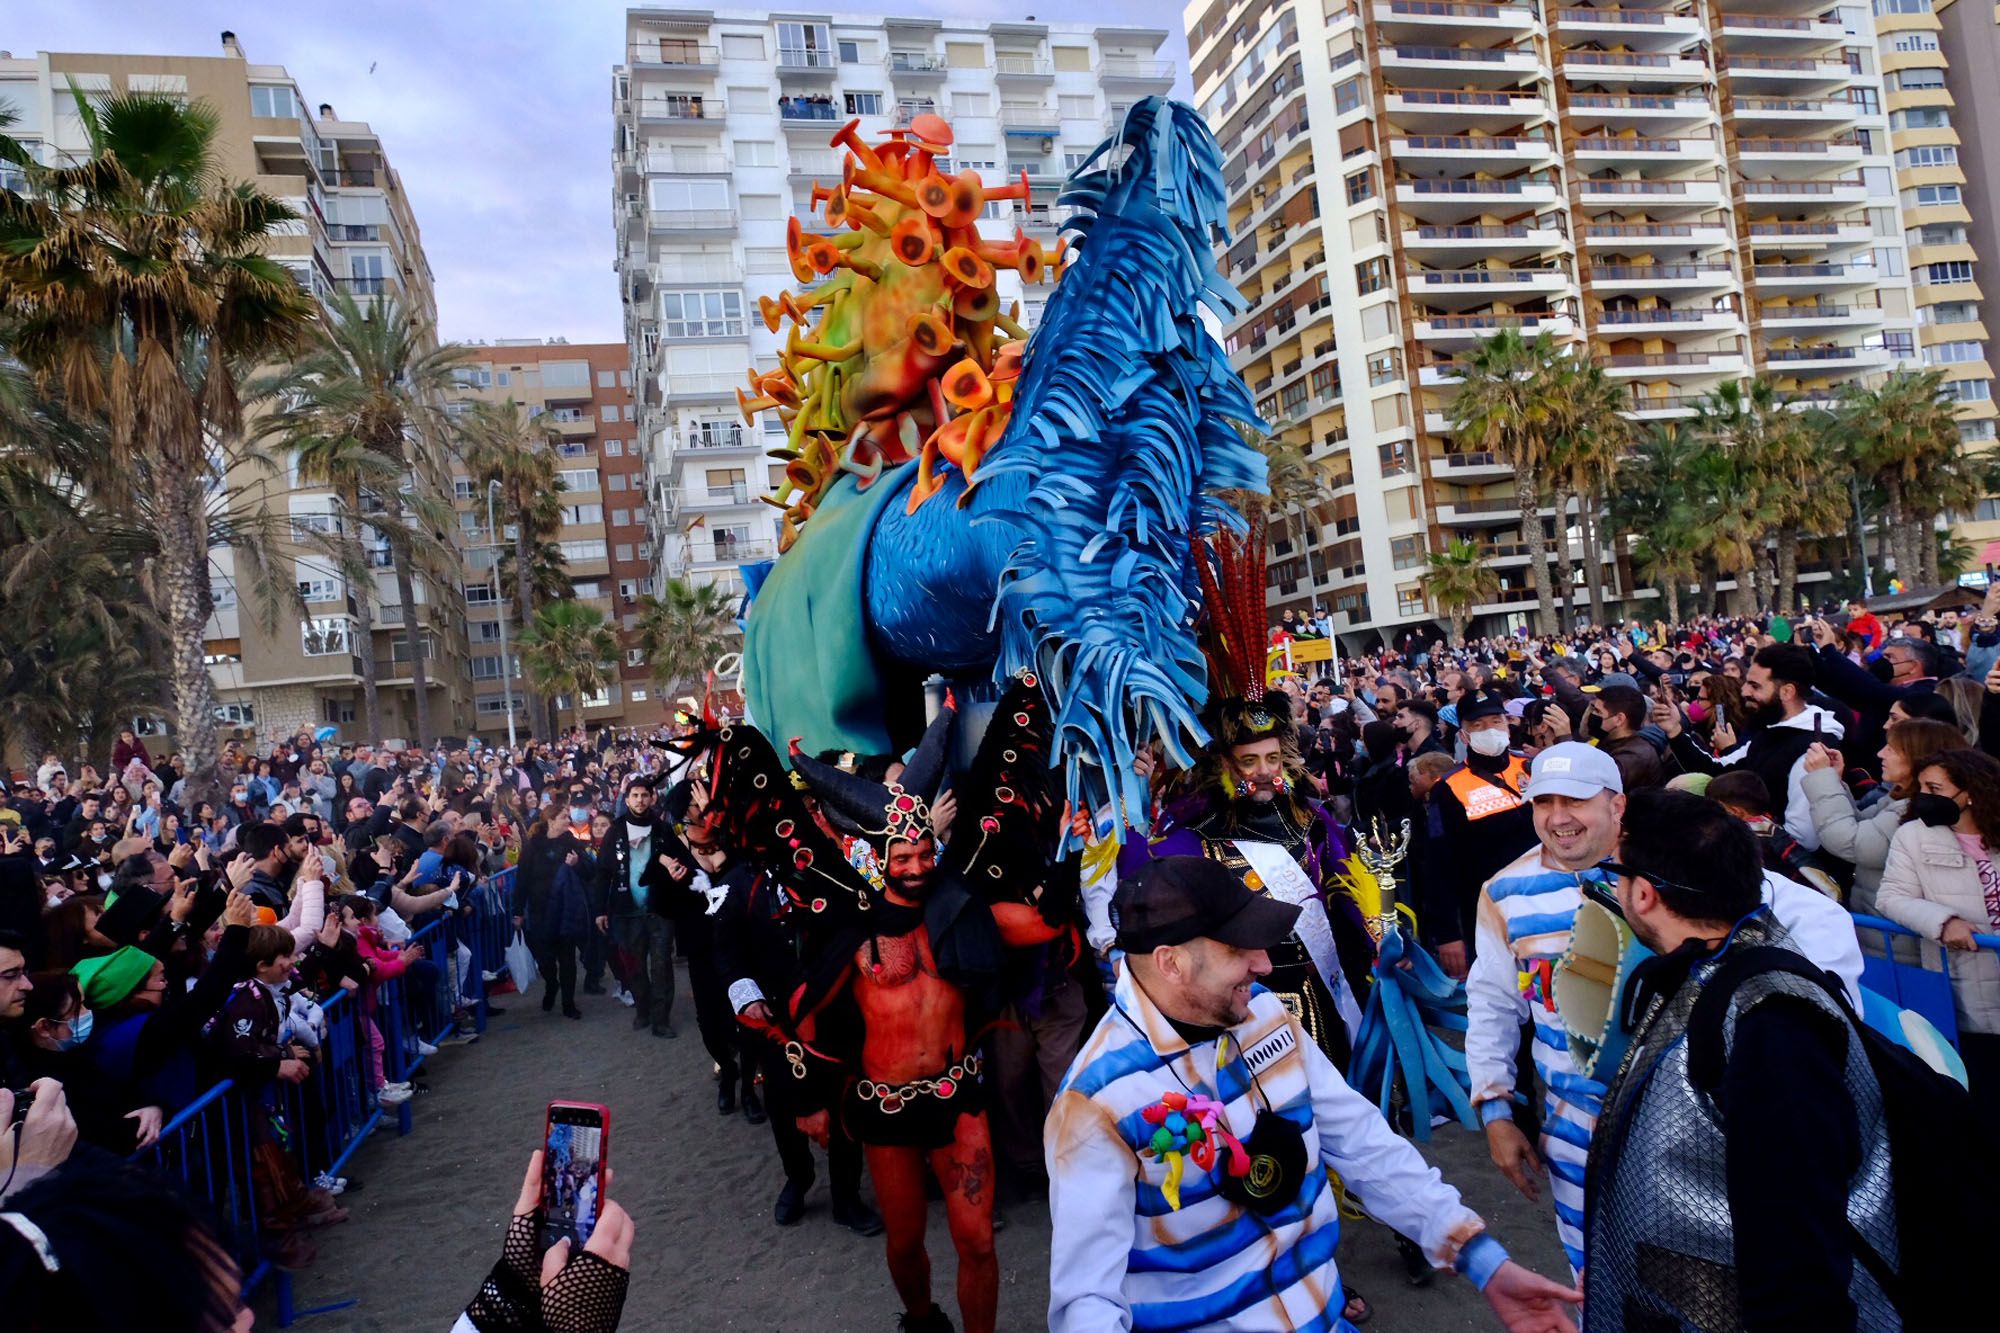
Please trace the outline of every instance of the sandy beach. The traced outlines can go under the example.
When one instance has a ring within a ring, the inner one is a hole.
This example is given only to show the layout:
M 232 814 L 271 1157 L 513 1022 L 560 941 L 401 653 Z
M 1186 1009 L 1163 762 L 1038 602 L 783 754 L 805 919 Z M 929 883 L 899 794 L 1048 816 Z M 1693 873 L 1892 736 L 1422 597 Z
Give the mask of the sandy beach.
M 698 1039 L 682 967 L 675 1016 L 680 1038 L 663 1040 L 629 1028 L 630 1012 L 607 997 L 580 996 L 581 1022 L 543 1014 L 536 999 L 508 995 L 480 1043 L 445 1049 L 428 1063 L 407 1138 L 386 1127 L 361 1147 L 348 1168 L 365 1186 L 344 1198 L 352 1220 L 319 1234 L 319 1261 L 295 1279 L 299 1311 L 351 1301 L 353 1305 L 300 1320 L 315 1333 L 444 1333 L 497 1258 L 507 1217 L 551 1096 L 600 1101 L 612 1108 L 613 1193 L 636 1218 L 637 1242 L 623 1329 L 648 1333 L 722 1329 L 802 1333 L 889 1333 L 899 1312 L 878 1239 L 861 1239 L 831 1224 L 823 1172 L 800 1226 L 777 1228 L 770 1212 L 782 1180 L 768 1127 L 716 1114 L 710 1062 Z M 1349 1223 L 1339 1252 L 1343 1277 L 1364 1291 L 1377 1310 L 1368 1330 L 1449 1330 L 1498 1328 L 1475 1291 L 1454 1276 L 1440 1274 L 1429 1289 L 1409 1289 L 1388 1232 L 1371 1223 Z M 1527 1205 L 1488 1162 L 1482 1138 L 1445 1126 L 1425 1150 L 1520 1260 L 1552 1276 L 1566 1275 L 1548 1203 Z M 996 1243 L 1002 1268 L 999 1328 L 1025 1331 L 1046 1328 L 1048 1220 L 1045 1204 L 1011 1205 Z M 940 1208 L 933 1208 L 930 1240 L 935 1289 L 956 1323 L 953 1256 Z M 276 1327 L 267 1293 L 258 1299 L 259 1327 Z

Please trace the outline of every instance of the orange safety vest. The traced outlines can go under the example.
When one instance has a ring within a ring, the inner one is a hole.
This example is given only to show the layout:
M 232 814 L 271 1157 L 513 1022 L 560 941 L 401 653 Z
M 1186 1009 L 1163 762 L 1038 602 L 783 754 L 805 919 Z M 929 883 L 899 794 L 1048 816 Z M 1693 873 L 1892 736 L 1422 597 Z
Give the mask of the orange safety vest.
M 1464 809 L 1468 820 L 1477 820 L 1516 809 L 1526 803 L 1520 792 L 1524 789 L 1529 773 L 1529 764 L 1519 756 L 1510 755 L 1507 768 L 1500 774 L 1492 778 L 1477 774 L 1463 765 L 1446 776 L 1445 783 Z

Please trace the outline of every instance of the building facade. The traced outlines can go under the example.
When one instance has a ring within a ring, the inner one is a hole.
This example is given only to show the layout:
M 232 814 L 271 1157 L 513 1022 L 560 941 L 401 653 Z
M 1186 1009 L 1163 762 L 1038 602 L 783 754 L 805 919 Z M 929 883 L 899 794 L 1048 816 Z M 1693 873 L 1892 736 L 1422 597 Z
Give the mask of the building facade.
M 209 57 L 59 53 L 0 59 L 0 102 L 17 113 L 13 132 L 47 163 L 88 150 L 73 95 L 152 92 L 205 103 L 219 116 L 218 167 L 230 180 L 250 182 L 300 215 L 270 242 L 268 251 L 322 301 L 343 290 L 362 302 L 388 296 L 435 327 L 433 282 L 410 201 L 381 141 L 365 122 L 342 119 L 329 103 L 312 104 L 283 66 L 250 63 L 232 34 L 223 33 L 221 55 Z M 385 541 L 374 539 L 372 585 L 354 587 L 310 544 L 309 532 L 328 533 L 380 511 L 380 501 L 364 494 L 362 515 L 344 514 L 334 494 L 302 483 L 282 461 L 274 471 L 246 463 L 231 469 L 230 485 L 268 513 L 285 518 L 300 541 L 279 541 L 283 558 L 291 562 L 306 613 L 281 607 L 274 630 L 263 625 L 228 548 L 211 553 L 214 609 L 207 640 L 223 733 L 266 738 L 333 723 L 350 739 L 361 732 L 361 655 L 372 654 L 378 668 L 385 736 L 411 735 L 414 691 L 404 620 Z M 423 622 L 433 729 L 462 729 L 472 716 L 465 664 L 464 609 L 454 584 L 417 577 L 415 613 Z M 426 440 L 411 459 L 410 486 L 443 495 L 449 476 L 442 448 Z M 375 641 L 358 643 L 355 612 L 359 596 L 372 599 Z
M 653 554 L 647 529 L 645 469 L 639 438 L 630 353 L 625 343 L 588 344 L 505 339 L 476 346 L 461 376 L 459 402 L 512 400 L 528 413 L 541 416 L 559 432 L 562 525 L 555 536 L 575 599 L 602 612 L 621 633 L 621 656 L 616 681 L 599 696 L 583 700 L 583 718 L 590 727 L 653 725 L 666 716 L 633 633 L 641 598 L 654 592 Z M 499 578 L 498 563 L 502 550 L 511 550 L 515 534 L 503 507 L 492 512 L 498 533 L 488 527 L 487 496 L 460 462 L 451 481 L 465 563 L 462 593 L 468 611 L 469 669 L 475 696 L 475 732 L 488 741 L 505 741 L 507 696 L 501 672 L 511 669 L 517 732 L 543 734 L 546 726 L 529 720 L 518 655 L 520 632 L 513 589 Z M 509 614 L 508 663 L 502 658 L 500 618 Z M 563 726 L 574 718 L 565 700 Z
M 1032 206 L 995 201 L 980 228 L 999 239 L 1020 227 L 1052 245 L 1056 236 L 1055 189 L 1138 98 L 1171 89 L 1175 67 L 1158 56 L 1166 31 L 1089 25 L 652 8 L 627 11 L 625 60 L 613 77 L 616 258 L 635 376 L 658 576 L 741 587 L 737 566 L 775 556 L 778 510 L 762 502 L 782 480 L 782 462 L 767 455 L 783 439 L 775 413 L 746 425 L 735 404 L 750 371 L 775 369 L 782 339 L 757 317 L 757 300 L 793 286 L 785 245 L 787 219 L 813 217 L 812 187 L 838 180 L 842 162 L 829 137 L 852 118 L 869 139 L 926 112 L 949 120 L 957 137 L 949 169 L 976 169 L 989 180 L 1026 173 L 1037 194 Z M 999 276 L 1002 303 L 1023 299 L 1016 274 Z M 1039 294 L 1021 312 L 1029 328 L 1040 318 Z
M 1474 614 L 1499 625 L 1533 602 L 1525 524 L 1537 521 L 1583 565 L 1574 512 L 1522 515 L 1506 460 L 1456 448 L 1446 424 L 1459 359 L 1500 328 L 1549 334 L 1626 386 L 1635 422 L 1688 420 L 1698 399 L 1726 381 L 1762 374 L 1800 401 L 1829 403 L 1843 385 L 1926 363 L 1920 311 L 1935 283 L 1913 281 L 1911 245 L 1934 218 L 1917 207 L 1936 169 L 1901 165 L 1892 114 L 1914 103 L 1868 9 L 1804 0 L 1678 0 L 1596 7 L 1420 0 L 1330 0 L 1323 6 L 1255 0 L 1202 0 L 1186 10 L 1197 100 L 1223 147 L 1234 234 L 1222 264 L 1252 304 L 1226 338 L 1266 420 L 1326 462 L 1336 485 L 1303 551 L 1280 542 L 1271 568 L 1273 604 L 1327 607 L 1340 630 L 1382 633 L 1435 618 L 1421 586 L 1428 554 L 1459 538 L 1485 545 L 1502 579 L 1499 594 Z M 1973 434 L 1991 431 L 1986 362 L 1968 358 L 1952 374 Z M 1615 549 L 1605 546 L 1601 577 L 1612 598 L 1652 594 L 1620 586 Z

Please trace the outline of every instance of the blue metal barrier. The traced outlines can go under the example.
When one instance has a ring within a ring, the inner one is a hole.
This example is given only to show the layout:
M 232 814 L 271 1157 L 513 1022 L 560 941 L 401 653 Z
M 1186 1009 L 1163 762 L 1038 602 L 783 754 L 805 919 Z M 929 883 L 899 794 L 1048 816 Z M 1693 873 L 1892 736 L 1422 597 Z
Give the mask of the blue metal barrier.
M 1921 955 L 1917 964 L 1896 961 L 1893 948 L 1886 948 L 1882 957 L 1864 950 L 1862 985 L 1903 1007 L 1918 1012 L 1955 1045 L 1959 1037 L 1951 981 L 1944 957 L 1946 950 L 1937 942 L 1886 918 L 1856 913 L 1853 919 L 1857 929 L 1876 930 L 1887 936 L 1916 940 Z M 2000 950 L 2000 935 L 1974 934 L 1975 943 L 1983 949 Z
M 321 1007 L 327 1023 L 319 1060 L 305 1083 L 278 1085 L 290 1138 L 290 1156 L 308 1186 L 320 1175 L 336 1176 L 385 1115 L 372 1082 L 370 1023 L 378 1024 L 384 1041 L 384 1077 L 391 1081 L 407 1080 L 425 1061 L 414 1039 L 436 1042 L 454 1030 L 454 1012 L 463 996 L 482 1031 L 486 1008 L 482 961 L 504 974 L 506 889 L 512 870 L 474 888 L 468 912 L 446 914 L 411 936 L 439 963 L 450 1003 L 414 1002 L 406 976 L 376 984 L 372 1019 L 359 992 L 340 992 Z M 132 1156 L 209 1207 L 223 1240 L 243 1271 L 245 1300 L 265 1281 L 271 1281 L 279 1326 L 288 1328 L 298 1315 L 337 1309 L 350 1302 L 300 1312 L 294 1305 L 292 1278 L 265 1257 L 255 1189 L 252 1118 L 263 1089 L 245 1089 L 225 1078 L 165 1123 L 156 1142 Z M 408 1101 L 397 1107 L 399 1131 L 407 1135 L 413 1126 Z M 471 956 L 462 975 L 457 968 L 456 945 L 465 943 Z

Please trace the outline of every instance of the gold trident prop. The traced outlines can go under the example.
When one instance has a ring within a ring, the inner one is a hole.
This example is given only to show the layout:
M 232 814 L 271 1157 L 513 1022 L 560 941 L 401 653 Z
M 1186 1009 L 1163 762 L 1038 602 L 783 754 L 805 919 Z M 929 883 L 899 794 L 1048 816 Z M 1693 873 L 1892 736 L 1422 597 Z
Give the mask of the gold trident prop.
M 1412 826 L 1406 817 L 1394 835 L 1388 833 L 1380 817 L 1371 819 L 1369 833 L 1357 839 L 1356 856 L 1377 881 L 1380 890 L 1379 915 L 1368 919 L 1365 924 L 1377 944 L 1397 925 L 1394 869 L 1407 857 Z

